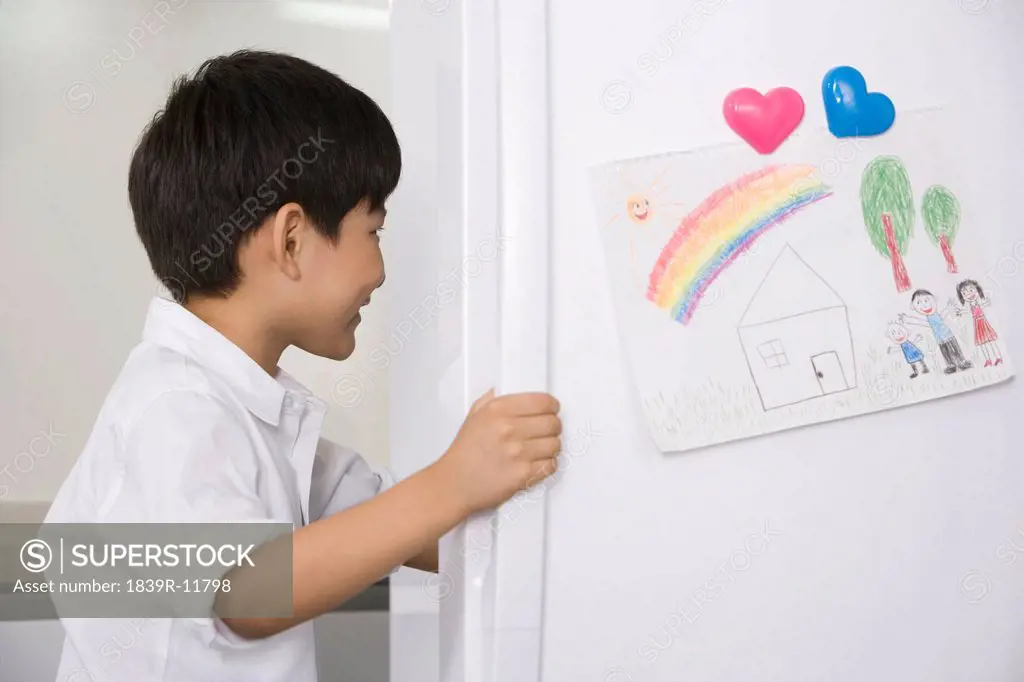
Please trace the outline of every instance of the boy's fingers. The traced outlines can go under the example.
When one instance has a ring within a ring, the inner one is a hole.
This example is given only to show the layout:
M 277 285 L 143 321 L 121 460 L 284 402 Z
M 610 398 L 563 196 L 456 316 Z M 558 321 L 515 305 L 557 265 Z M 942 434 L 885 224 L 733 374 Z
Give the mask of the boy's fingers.
M 558 468 L 558 462 L 557 458 L 547 458 L 535 462 L 534 465 L 533 475 L 528 485 L 529 488 L 554 474 Z
M 554 397 L 546 393 L 534 392 L 536 393 L 521 393 L 504 395 L 496 399 L 501 401 L 502 411 L 511 416 L 524 416 L 548 414 L 557 414 L 560 409 L 560 404 Z
M 494 399 L 494 393 L 495 391 L 492 387 L 489 391 L 475 401 L 471 407 L 470 414 L 474 413 L 480 409 L 489 402 Z
M 543 414 L 541 415 L 531 415 L 519 418 L 514 421 L 516 434 L 524 439 L 534 439 L 561 435 L 562 430 L 562 424 L 560 419 L 557 415 L 551 414 Z
M 561 439 L 557 437 L 549 436 L 550 437 L 538 438 L 527 441 L 524 445 L 524 455 L 531 460 L 540 461 L 556 458 L 562 447 Z

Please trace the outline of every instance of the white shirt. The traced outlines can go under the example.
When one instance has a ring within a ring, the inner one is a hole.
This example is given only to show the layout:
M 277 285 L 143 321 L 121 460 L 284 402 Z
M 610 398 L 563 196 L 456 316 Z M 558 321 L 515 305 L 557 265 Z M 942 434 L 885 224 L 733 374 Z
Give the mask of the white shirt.
M 358 454 L 319 437 L 327 405 L 281 371 L 275 379 L 228 339 L 176 303 L 156 297 L 150 306 L 141 343 L 133 350 L 104 403 L 86 446 L 59 492 L 46 518 L 47 523 L 161 523 L 278 521 L 300 526 L 367 500 L 393 483 L 388 475 L 374 473 Z M 107 681 L 112 682 L 315 682 L 317 678 L 313 623 L 307 622 L 264 640 L 243 641 L 212 615 L 205 619 L 62 619 L 66 634 L 57 680 L 61 682 Z

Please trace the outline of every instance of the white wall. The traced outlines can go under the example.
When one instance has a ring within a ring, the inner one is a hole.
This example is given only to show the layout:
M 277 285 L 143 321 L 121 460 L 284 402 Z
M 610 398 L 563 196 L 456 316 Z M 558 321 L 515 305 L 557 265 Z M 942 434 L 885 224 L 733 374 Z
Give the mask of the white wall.
M 121 0 L 99 3 L 70 0 L 4 0 L 0 5 L 0 227 L 7 256 L 0 270 L 0 497 L 0 522 L 39 518 L 83 446 L 103 397 L 140 334 L 148 300 L 158 289 L 134 232 L 126 192 L 127 170 L 133 146 L 145 123 L 161 105 L 173 78 L 198 66 L 207 57 L 245 47 L 285 50 L 328 68 L 367 92 L 387 113 L 392 109 L 387 0 L 333 3 L 349 12 L 322 12 L 325 4 L 228 1 L 168 0 L 169 6 L 182 8 L 162 24 L 152 12 L 157 0 Z M 331 404 L 323 435 L 355 448 L 377 467 L 389 464 L 388 373 L 370 354 L 389 342 L 393 328 L 391 276 L 363 317 L 355 356 L 341 365 L 289 350 L 281 364 Z M 335 613 L 317 621 L 323 682 L 385 682 L 389 673 L 389 613 Z M 0 681 L 47 682 L 53 680 L 63 632 L 57 622 L 0 623 Z M 387 264 L 394 265 L 393 242 L 401 239 L 401 222 L 391 218 L 382 242 Z
M 393 121 L 403 148 L 403 180 L 388 210 L 396 222 L 409 226 L 401 235 L 389 272 L 389 283 L 393 288 L 392 307 L 397 328 L 405 319 L 408 340 L 390 360 L 391 466 L 396 475 L 407 476 L 436 460 L 450 443 L 465 411 L 461 402 L 462 388 L 464 283 L 473 278 L 461 256 L 463 236 L 459 219 L 463 205 L 460 177 L 462 122 L 460 86 L 458 15 L 462 8 L 453 0 L 395 0 L 392 19 Z M 393 682 L 435 682 L 440 678 L 438 601 L 448 596 L 449 583 L 406 568 L 391 577 L 391 678 Z M 436 312 L 422 324 L 409 325 L 410 320 L 423 322 L 424 301 L 430 297 Z
M 1024 403 L 1020 379 L 973 394 L 682 454 L 660 454 L 647 435 L 618 335 L 607 279 L 585 170 L 596 162 L 733 141 L 721 114 L 723 96 L 735 87 L 789 85 L 802 92 L 808 104 L 804 127 L 824 126 L 819 84 L 827 69 L 849 62 L 868 74 L 869 85 L 889 92 L 900 110 L 938 104 L 955 105 L 960 136 L 949 143 L 961 150 L 991 249 L 988 255 L 1004 297 L 1024 296 L 1024 277 L 1018 276 L 1024 228 L 1015 204 L 1024 180 L 1021 136 L 1024 4 L 1006 0 L 772 0 L 639 1 L 550 0 L 553 195 L 552 390 L 562 403 L 567 435 L 578 436 L 565 473 L 551 491 L 545 582 L 543 679 L 618 682 L 701 680 L 1013 682 L 1024 678 L 1019 634 L 1024 630 L 1024 567 L 1006 557 L 1005 545 L 1021 525 L 1024 468 L 1017 425 Z M 1006 331 L 1011 354 L 1024 358 L 1024 318 L 1018 305 Z
M 0 415 L 0 502 L 51 499 L 84 444 L 104 395 L 140 334 L 148 300 L 158 290 L 134 231 L 126 193 L 127 170 L 133 146 L 146 122 L 162 104 L 174 76 L 193 70 L 207 57 L 245 47 L 285 50 L 328 68 L 367 92 L 389 113 L 391 102 L 390 61 L 385 0 L 333 4 L 350 10 L 345 14 L 306 11 L 319 22 L 299 21 L 304 9 L 320 10 L 329 3 L 167 0 L 178 11 L 162 22 L 153 12 L 156 0 L 91 3 L 72 0 L 4 0 L 0 8 L 0 227 L 8 257 L 0 271 Z M 358 450 L 375 465 L 388 463 L 387 372 L 367 359 L 391 334 L 389 299 L 393 287 L 385 285 L 363 317 L 355 356 L 341 365 L 292 350 L 281 364 L 332 405 L 323 434 Z M 397 228 L 384 236 L 385 257 L 390 263 L 391 240 L 401 238 Z M 350 21 L 349 26 L 327 24 L 331 16 Z

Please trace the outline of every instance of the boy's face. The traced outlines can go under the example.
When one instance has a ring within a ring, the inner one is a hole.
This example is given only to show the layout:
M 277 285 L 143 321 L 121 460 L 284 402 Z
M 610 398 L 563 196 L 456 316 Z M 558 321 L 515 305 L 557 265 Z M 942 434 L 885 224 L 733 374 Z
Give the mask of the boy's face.
M 900 325 L 893 324 L 888 327 L 888 336 L 894 343 L 901 344 L 906 340 L 908 335 L 906 329 Z
M 295 345 L 312 354 L 341 361 L 351 355 L 355 347 L 355 331 L 361 319 L 360 309 L 369 302 L 372 292 L 384 283 L 385 273 L 378 232 L 382 228 L 386 211 L 380 210 L 371 212 L 365 204 L 360 204 L 343 218 L 336 244 L 318 234 L 306 236 L 300 258 L 302 276 L 291 320 Z
M 913 308 L 920 313 L 927 315 L 929 315 L 935 312 L 935 301 L 933 296 L 929 294 L 924 294 L 915 297 L 912 303 Z

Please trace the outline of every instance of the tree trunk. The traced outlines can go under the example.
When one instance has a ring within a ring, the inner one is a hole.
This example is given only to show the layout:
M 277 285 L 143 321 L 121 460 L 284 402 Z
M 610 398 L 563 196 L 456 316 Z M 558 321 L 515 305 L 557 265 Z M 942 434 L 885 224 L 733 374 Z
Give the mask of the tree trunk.
M 891 213 L 883 213 L 881 217 L 883 223 L 885 240 L 890 256 L 894 279 L 898 293 L 909 290 L 911 286 L 911 282 L 899 249 L 894 230 Z
M 957 273 L 958 271 L 956 261 L 949 245 L 947 237 L 944 235 L 939 236 L 940 247 L 946 261 L 948 273 Z

